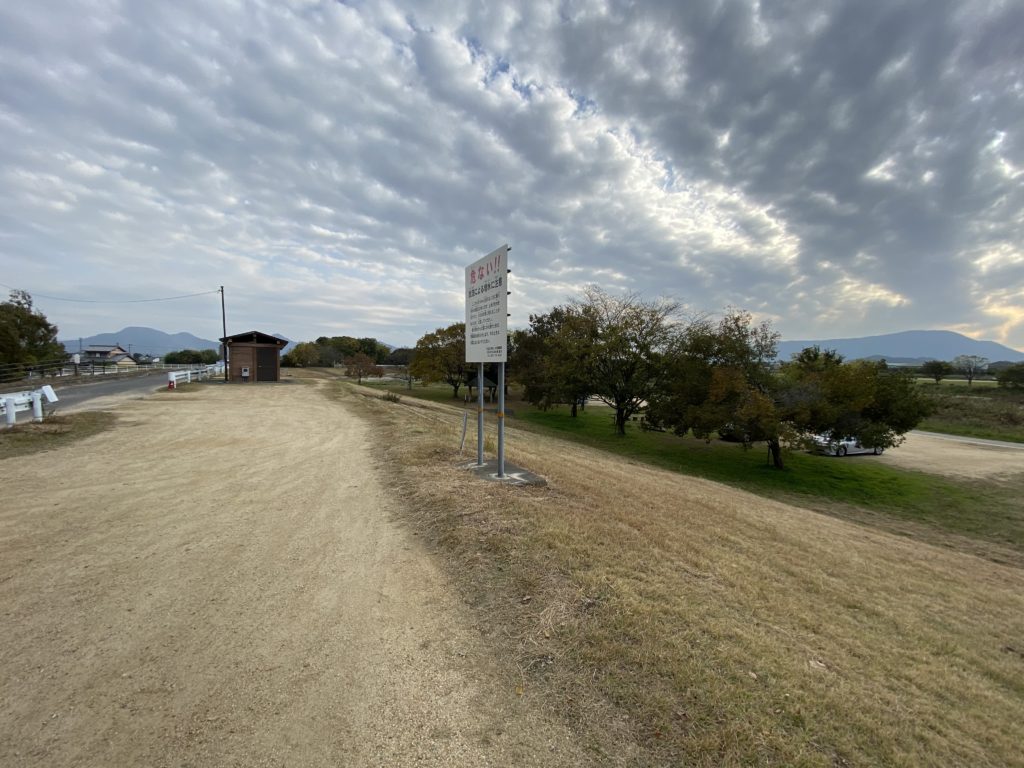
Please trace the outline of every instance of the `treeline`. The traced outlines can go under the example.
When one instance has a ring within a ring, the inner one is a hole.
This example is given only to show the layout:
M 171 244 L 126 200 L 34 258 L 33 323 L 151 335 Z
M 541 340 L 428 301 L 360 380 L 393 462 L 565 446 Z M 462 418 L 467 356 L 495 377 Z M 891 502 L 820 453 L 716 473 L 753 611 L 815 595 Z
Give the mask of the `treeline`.
M 928 413 L 930 405 L 909 374 L 888 368 L 884 362 L 846 361 L 834 352 L 810 347 L 783 364 L 775 361 L 779 335 L 768 322 L 755 323 L 749 313 L 731 309 L 718 321 L 707 316 L 683 317 L 679 305 L 666 301 L 647 301 L 635 295 L 617 297 L 592 287 L 578 299 L 531 317 L 529 328 L 510 333 L 508 377 L 522 385 L 524 399 L 544 409 L 562 403 L 574 408 L 593 396 L 613 409 L 615 428 L 621 435 L 634 415 L 642 413 L 644 426 L 707 438 L 725 433 L 745 443 L 767 442 L 775 467 L 783 468 L 783 445 L 808 445 L 814 435 L 828 435 L 833 439 L 853 437 L 868 447 L 892 447 Z M 453 397 L 477 368 L 464 362 L 464 324 L 459 323 L 424 335 L 415 347 L 410 373 L 426 381 L 444 381 L 453 387 Z
M 1015 388 L 1024 388 L 1024 363 L 1013 363 L 1006 361 L 991 363 L 984 357 L 969 355 L 955 357 L 952 361 L 931 360 L 914 369 L 919 375 L 933 379 L 936 384 L 951 376 L 960 375 L 971 385 L 975 379 L 984 375 L 993 376 L 1000 387 Z
M 334 337 L 319 337 L 315 341 L 298 343 L 292 350 L 282 356 L 282 365 L 286 367 L 332 367 L 347 364 L 358 356 L 367 357 L 372 364 L 407 365 L 411 357 L 411 349 L 393 349 L 373 337 L 357 338 L 349 336 L 336 336 Z
M 209 349 L 201 350 L 184 349 L 167 353 L 163 358 L 163 363 L 182 365 L 186 364 L 193 365 L 211 365 L 217 362 L 220 358 L 218 351 Z

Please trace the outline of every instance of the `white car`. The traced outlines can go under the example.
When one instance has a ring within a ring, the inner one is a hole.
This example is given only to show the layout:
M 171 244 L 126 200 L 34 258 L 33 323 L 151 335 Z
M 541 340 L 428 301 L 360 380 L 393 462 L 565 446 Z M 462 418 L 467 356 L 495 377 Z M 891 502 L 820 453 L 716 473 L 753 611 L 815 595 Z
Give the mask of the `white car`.
M 882 448 L 862 446 L 856 438 L 850 437 L 834 439 L 827 435 L 815 435 L 813 439 L 817 452 L 835 456 L 843 456 L 855 454 L 869 454 L 880 455 L 885 450 Z

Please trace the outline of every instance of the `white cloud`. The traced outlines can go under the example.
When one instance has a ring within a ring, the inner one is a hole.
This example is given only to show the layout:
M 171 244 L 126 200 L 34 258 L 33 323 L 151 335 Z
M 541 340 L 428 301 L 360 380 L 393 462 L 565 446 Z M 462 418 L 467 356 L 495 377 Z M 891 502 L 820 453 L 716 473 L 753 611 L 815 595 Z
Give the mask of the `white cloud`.
M 750 2 L 629 4 L 616 2 L 422 3 L 412 12 L 388 2 L 347 6 L 336 2 L 150 4 L 70 1 L 55 5 L 7 4 L 0 12 L 0 269 L 36 293 L 127 299 L 227 286 L 230 322 L 304 338 L 349 332 L 409 344 L 425 331 L 461 318 L 461 268 L 503 241 L 513 244 L 513 323 L 564 300 L 588 282 L 655 295 L 674 294 L 694 307 L 744 306 L 775 320 L 784 334 L 818 337 L 956 325 L 1023 347 L 1021 269 L 1022 68 L 1009 32 L 1017 19 L 1009 6 L 944 9 L 912 4 L 864 7 L 851 1 L 786 9 Z M 214 336 L 220 314 L 199 303 L 99 306 L 37 302 L 66 333 L 86 335 L 135 323 Z

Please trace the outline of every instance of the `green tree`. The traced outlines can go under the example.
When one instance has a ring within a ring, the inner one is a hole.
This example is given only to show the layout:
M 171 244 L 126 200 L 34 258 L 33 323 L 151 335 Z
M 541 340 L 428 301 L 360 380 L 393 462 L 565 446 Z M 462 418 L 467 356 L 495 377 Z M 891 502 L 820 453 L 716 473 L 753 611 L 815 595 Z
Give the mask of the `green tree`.
M 935 360 L 929 360 L 920 366 L 920 372 L 924 375 L 934 379 L 935 383 L 939 384 L 941 380 L 955 372 L 953 365 L 947 361 Z
M 957 371 L 964 375 L 968 382 L 968 385 L 971 386 L 975 378 L 986 370 L 988 359 L 977 355 L 959 355 L 951 363 Z
M 391 350 L 382 362 L 387 365 L 400 366 L 408 366 L 411 362 L 414 352 L 413 348 L 401 347 Z
M 689 429 L 697 436 L 709 439 L 714 432 L 728 431 L 740 437 L 746 446 L 761 440 L 767 443 L 774 467 L 784 469 L 783 445 L 807 443 L 814 434 L 826 434 L 833 438 L 854 437 L 866 446 L 884 448 L 896 445 L 929 411 L 928 403 L 909 375 L 893 372 L 883 363 L 861 361 L 846 363 L 833 351 L 811 347 L 795 355 L 792 360 L 777 367 L 772 364 L 778 337 L 767 322 L 755 326 L 749 313 L 732 311 L 716 324 L 706 321 L 694 322 L 682 332 L 668 362 L 670 374 L 665 387 L 652 400 L 647 414 L 653 423 L 669 425 L 680 434 Z
M 164 357 L 164 362 L 169 364 L 184 365 L 207 365 L 216 363 L 219 358 L 218 351 L 209 349 L 201 350 L 186 349 L 168 353 Z
M 315 367 L 321 365 L 321 346 L 312 342 L 300 342 L 294 346 L 291 350 L 282 357 L 282 366 L 287 367 Z
M 767 441 L 774 465 L 783 468 L 782 442 L 788 435 L 788 426 L 781 418 L 775 399 L 776 382 L 772 363 L 776 354 L 778 335 L 767 322 L 755 324 L 751 313 L 730 309 L 718 322 L 705 318 L 698 318 L 681 328 L 666 356 L 664 385 L 652 396 L 648 409 L 648 420 L 655 425 L 666 425 L 681 435 L 690 430 L 695 436 L 708 439 L 717 433 L 731 433 L 748 446 L 757 441 Z
M 778 396 L 782 416 L 806 442 L 814 435 L 827 435 L 832 439 L 854 437 L 863 445 L 876 448 L 887 448 L 900 444 L 905 433 L 916 426 L 930 411 L 930 403 L 917 387 L 911 373 L 891 370 L 884 362 L 865 361 L 843 362 L 841 357 L 834 354 L 827 360 L 815 347 L 803 351 L 790 362 L 782 366 L 779 378 Z
M 21 367 L 51 361 L 62 361 L 66 355 L 63 345 L 57 342 L 58 328 L 47 320 L 44 314 L 34 308 L 31 296 L 25 291 L 13 290 L 7 301 L 0 303 L 0 365 L 9 366 L 7 370 L 12 371 Z
M 564 307 L 555 307 L 548 314 L 530 316 L 530 329 L 513 332 L 510 342 L 510 367 L 515 380 L 522 384 L 524 399 L 545 410 L 556 404 L 570 404 L 572 417 L 576 417 L 578 407 L 594 390 L 592 379 L 597 327 L 595 315 L 570 304 Z
M 997 375 L 998 386 L 1009 388 L 1024 388 L 1024 362 L 1001 369 Z
M 576 314 L 583 319 L 580 334 L 593 335 L 592 343 L 587 344 L 588 358 L 584 363 L 592 395 L 615 410 L 615 431 L 624 436 L 626 422 L 659 391 L 666 374 L 663 358 L 673 339 L 674 319 L 678 312 L 678 304 L 666 300 L 646 301 L 633 294 L 616 297 L 596 287 L 588 287 L 582 298 L 570 304 Z
M 465 360 L 465 324 L 460 322 L 424 335 L 417 342 L 409 373 L 425 382 L 442 381 L 453 387 L 453 397 L 457 398 L 459 390 L 466 378 L 467 364 Z
M 371 337 L 366 337 L 358 339 L 359 351 L 372 359 L 375 364 L 382 364 L 390 351 L 389 347 L 376 339 Z

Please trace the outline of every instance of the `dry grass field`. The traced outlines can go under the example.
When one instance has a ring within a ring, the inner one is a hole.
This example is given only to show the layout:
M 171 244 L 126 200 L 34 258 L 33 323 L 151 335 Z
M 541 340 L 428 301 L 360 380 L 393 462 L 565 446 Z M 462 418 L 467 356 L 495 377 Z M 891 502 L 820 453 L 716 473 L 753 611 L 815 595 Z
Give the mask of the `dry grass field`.
M 543 435 L 509 429 L 508 459 L 548 478 L 547 488 L 518 488 L 480 481 L 458 466 L 462 411 L 423 401 L 384 402 L 371 390 L 338 385 L 335 396 L 350 401 L 363 392 L 362 409 L 378 424 L 378 449 L 407 505 L 408 522 L 429 536 L 447 559 L 452 578 L 491 629 L 492 641 L 518 662 L 524 693 L 563 713 L 591 753 L 609 765 L 800 765 L 995 766 L 1024 765 L 1024 570 L 791 506 L 711 482 L 653 468 Z

